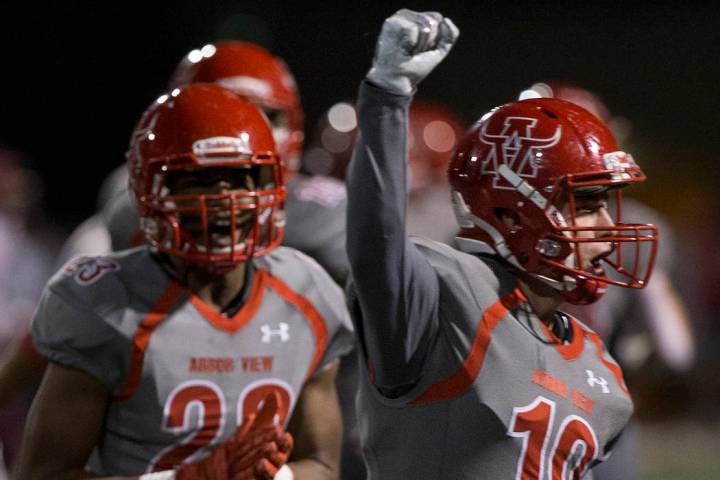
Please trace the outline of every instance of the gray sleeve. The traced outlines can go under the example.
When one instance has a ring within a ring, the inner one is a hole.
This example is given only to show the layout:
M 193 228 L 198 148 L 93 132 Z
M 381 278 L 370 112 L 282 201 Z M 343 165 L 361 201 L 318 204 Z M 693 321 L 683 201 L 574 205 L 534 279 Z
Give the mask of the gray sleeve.
M 95 313 L 77 303 L 73 302 L 49 288 L 46 288 L 34 317 L 32 335 L 38 352 L 52 362 L 82 370 L 94 377 L 108 388 L 111 392 L 116 393 L 124 383 L 131 347 L 130 341 Z
M 374 372 L 375 384 L 385 395 L 399 395 L 418 381 L 428 349 L 438 330 L 438 300 L 439 292 L 437 275 L 429 263 L 408 239 L 405 224 L 407 196 L 406 162 L 408 109 L 412 98 L 390 93 L 366 81 L 361 84 L 358 103 L 359 131 L 347 177 L 348 198 L 347 221 L 347 248 L 354 290 L 350 298 L 357 298 L 359 309 L 351 304 L 357 333 Z

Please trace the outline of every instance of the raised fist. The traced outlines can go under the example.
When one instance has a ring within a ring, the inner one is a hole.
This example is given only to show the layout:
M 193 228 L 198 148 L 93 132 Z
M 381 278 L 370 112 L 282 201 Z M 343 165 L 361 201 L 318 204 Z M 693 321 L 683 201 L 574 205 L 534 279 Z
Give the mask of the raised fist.
M 435 66 L 439 64 L 449 51 L 459 35 L 459 31 L 452 21 L 436 12 L 417 12 L 401 9 L 385 21 L 378 39 L 373 64 L 367 75 L 367 79 L 376 85 L 399 94 L 411 94 L 417 84 L 431 72 Z

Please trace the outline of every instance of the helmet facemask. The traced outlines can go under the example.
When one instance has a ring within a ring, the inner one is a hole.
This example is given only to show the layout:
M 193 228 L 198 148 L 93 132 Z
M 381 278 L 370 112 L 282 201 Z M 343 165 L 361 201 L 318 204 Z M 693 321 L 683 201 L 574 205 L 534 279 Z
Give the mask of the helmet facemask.
M 195 264 L 232 265 L 261 255 L 281 244 L 284 216 L 281 207 L 285 194 L 277 158 L 271 154 L 256 154 L 229 159 L 214 157 L 210 166 L 196 167 L 204 161 L 184 156 L 150 160 L 152 183 L 151 194 L 146 197 L 142 206 L 144 211 L 143 228 L 150 243 L 159 250 Z
M 624 223 L 622 217 L 622 185 L 592 181 L 592 186 L 582 179 L 583 175 L 570 175 L 562 180 L 555 189 L 557 194 L 553 196 L 545 213 L 554 229 L 539 239 L 537 244 L 538 260 L 545 268 L 535 274 L 550 283 L 560 281 L 559 288 L 568 302 L 576 304 L 586 304 L 597 300 L 604 294 L 606 286 L 610 284 L 628 288 L 642 288 L 646 285 L 652 271 L 657 249 L 657 229 L 654 225 Z M 606 217 L 607 221 L 590 225 L 584 224 L 583 217 L 593 215 L 597 218 Z M 559 205 L 564 205 L 565 215 L 559 209 Z M 607 201 L 610 196 L 614 201 Z

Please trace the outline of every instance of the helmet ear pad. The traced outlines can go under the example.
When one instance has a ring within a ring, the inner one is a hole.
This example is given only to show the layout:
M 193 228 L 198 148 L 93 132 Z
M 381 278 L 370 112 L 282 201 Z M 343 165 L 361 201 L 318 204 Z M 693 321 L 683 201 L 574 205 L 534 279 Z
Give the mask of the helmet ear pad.
M 499 207 L 493 209 L 496 227 L 508 244 L 512 243 L 524 243 L 525 232 L 530 226 L 526 218 L 523 218 L 517 211 L 510 209 Z M 529 255 L 527 251 L 521 248 L 520 250 L 513 250 L 519 263 L 526 268 L 529 259 Z

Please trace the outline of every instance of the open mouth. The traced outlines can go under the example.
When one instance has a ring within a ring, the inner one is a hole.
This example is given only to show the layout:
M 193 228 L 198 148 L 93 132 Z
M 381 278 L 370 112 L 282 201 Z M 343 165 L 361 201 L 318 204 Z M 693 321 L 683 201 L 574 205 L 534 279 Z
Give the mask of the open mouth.
M 584 269 L 589 273 L 600 276 L 605 276 L 604 260 L 612 253 L 612 250 L 609 250 L 598 255 L 592 258 L 588 267 Z
M 234 245 L 238 245 L 243 243 L 250 227 L 250 221 L 254 214 L 250 211 L 245 211 L 236 213 L 235 228 L 233 229 L 232 221 L 229 213 L 219 213 L 214 215 L 208 219 L 207 228 L 207 241 L 210 245 L 205 245 L 205 230 L 201 222 L 197 218 L 184 222 L 184 228 L 187 232 L 194 240 L 198 247 L 210 247 L 211 250 L 221 249 L 225 249 Z

